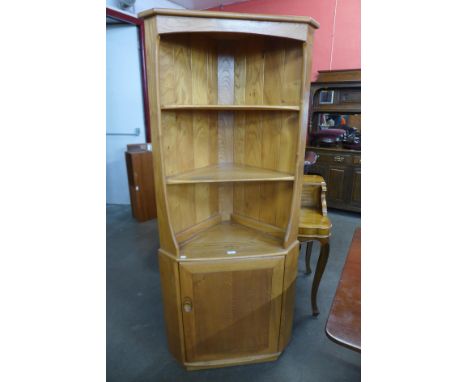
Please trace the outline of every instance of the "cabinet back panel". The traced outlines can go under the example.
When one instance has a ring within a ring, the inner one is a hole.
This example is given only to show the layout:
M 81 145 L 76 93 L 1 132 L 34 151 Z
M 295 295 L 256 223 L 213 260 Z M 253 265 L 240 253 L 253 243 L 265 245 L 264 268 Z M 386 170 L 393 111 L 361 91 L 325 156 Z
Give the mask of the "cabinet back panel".
M 169 186 L 167 195 L 168 201 L 169 215 L 171 219 L 174 231 L 176 234 L 193 226 L 205 220 L 218 214 L 219 209 L 218 192 L 218 184 L 211 184 L 201 183 L 199 184 L 193 184 L 173 185 Z
M 288 182 L 256 182 L 254 183 L 236 183 L 233 187 L 233 213 L 237 215 L 245 216 L 260 222 L 286 229 L 290 214 L 290 210 L 293 187 L 292 183 Z
M 218 163 L 218 128 L 217 113 L 208 111 L 164 111 L 162 114 L 162 136 L 164 160 L 166 176 L 169 176 Z
M 180 34 L 161 37 L 160 44 L 159 70 L 160 78 L 160 96 L 162 105 L 171 104 L 217 104 L 217 95 L 218 67 L 217 69 L 218 55 L 214 41 L 205 38 L 201 35 L 197 34 L 190 35 Z
M 234 149 L 234 163 L 241 164 L 269 169 L 293 174 L 295 170 L 299 116 L 297 112 L 277 112 L 249 111 L 247 112 L 238 112 L 234 113 L 234 137 L 233 141 Z
M 282 105 L 300 105 L 302 65 L 302 43 L 287 39 L 259 36 L 251 36 L 247 39 L 240 37 L 234 40 L 218 40 L 216 35 L 200 33 L 190 35 L 182 34 L 161 35 L 159 65 L 161 105 L 229 104 Z

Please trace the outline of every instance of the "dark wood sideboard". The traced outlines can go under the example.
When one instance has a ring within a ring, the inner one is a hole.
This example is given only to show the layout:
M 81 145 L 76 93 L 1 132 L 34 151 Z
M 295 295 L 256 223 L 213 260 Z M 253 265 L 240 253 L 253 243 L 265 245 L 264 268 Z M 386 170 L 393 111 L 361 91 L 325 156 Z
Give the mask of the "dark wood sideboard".
M 351 149 L 341 142 L 325 145 L 319 143 L 312 139 L 314 132 L 318 131 L 320 123 L 330 116 L 344 116 L 347 124 L 356 126 L 360 136 L 361 92 L 360 70 L 348 70 L 344 71 L 320 71 L 316 82 L 311 83 L 311 88 L 308 137 L 306 150 L 313 151 L 319 156 L 312 172 L 323 176 L 327 184 L 327 203 L 329 207 L 357 212 L 361 212 L 361 155 L 360 144 L 358 149 Z M 320 103 L 320 92 L 324 90 L 332 90 L 333 94 L 325 105 Z

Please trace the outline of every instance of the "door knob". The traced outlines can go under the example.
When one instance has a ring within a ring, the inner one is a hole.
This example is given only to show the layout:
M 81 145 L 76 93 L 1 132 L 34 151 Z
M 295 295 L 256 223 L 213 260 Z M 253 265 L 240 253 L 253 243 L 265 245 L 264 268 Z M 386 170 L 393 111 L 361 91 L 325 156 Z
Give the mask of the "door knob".
M 184 300 L 183 304 L 183 308 L 185 312 L 190 313 L 192 310 L 192 300 L 190 298 L 186 297 Z

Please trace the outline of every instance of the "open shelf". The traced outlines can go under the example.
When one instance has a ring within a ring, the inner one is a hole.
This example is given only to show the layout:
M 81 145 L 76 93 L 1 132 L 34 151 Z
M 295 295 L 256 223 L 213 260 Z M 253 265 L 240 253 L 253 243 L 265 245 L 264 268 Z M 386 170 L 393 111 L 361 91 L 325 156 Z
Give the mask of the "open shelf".
M 351 104 L 349 105 L 341 104 L 339 105 L 326 105 L 314 106 L 313 111 L 314 112 L 331 113 L 336 112 L 347 113 L 345 112 L 352 113 L 360 113 L 361 109 L 359 104 Z
M 181 259 L 231 258 L 236 258 L 250 256 L 267 256 L 284 254 L 285 250 L 282 246 L 281 240 L 257 230 L 246 227 L 242 225 L 230 222 L 223 222 L 207 229 L 186 242 L 181 244 L 180 249 Z
M 274 111 L 300 111 L 300 107 L 291 105 L 248 105 L 220 104 L 210 105 L 204 104 L 206 105 L 162 105 L 160 110 L 207 110 L 230 111 L 241 110 Z
M 294 181 L 294 175 L 266 169 L 229 163 L 225 164 L 220 164 L 201 168 L 166 178 L 167 184 L 180 184 L 203 183 L 236 182 L 281 181 Z

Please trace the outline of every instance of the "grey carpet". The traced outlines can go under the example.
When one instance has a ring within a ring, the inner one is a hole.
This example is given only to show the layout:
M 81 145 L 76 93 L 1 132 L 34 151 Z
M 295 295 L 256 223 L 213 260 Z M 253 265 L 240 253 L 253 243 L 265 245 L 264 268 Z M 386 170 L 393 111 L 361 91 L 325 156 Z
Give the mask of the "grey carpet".
M 155 220 L 139 224 L 132 218 L 130 206 L 107 205 L 107 381 L 126 381 L 246 381 L 291 382 L 314 381 L 329 382 L 360 381 L 360 355 L 330 341 L 324 332 L 327 317 L 352 237 L 355 228 L 360 225 L 360 215 L 335 211 L 329 212 L 333 227 L 329 261 L 320 286 L 318 302 L 321 313 L 318 318 L 311 317 L 310 294 L 312 275 L 305 275 L 304 247 L 301 254 L 297 282 L 295 313 L 292 337 L 288 347 L 276 362 L 188 372 L 176 362 L 167 349 L 165 337 L 157 259 L 158 238 Z M 317 260 L 319 244 L 314 244 L 311 266 L 313 270 Z

